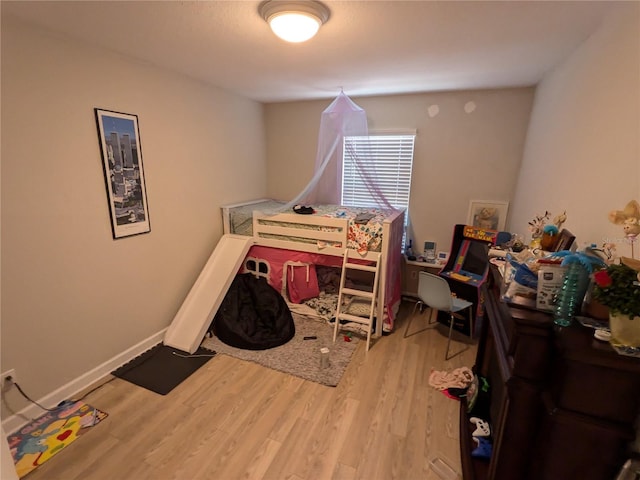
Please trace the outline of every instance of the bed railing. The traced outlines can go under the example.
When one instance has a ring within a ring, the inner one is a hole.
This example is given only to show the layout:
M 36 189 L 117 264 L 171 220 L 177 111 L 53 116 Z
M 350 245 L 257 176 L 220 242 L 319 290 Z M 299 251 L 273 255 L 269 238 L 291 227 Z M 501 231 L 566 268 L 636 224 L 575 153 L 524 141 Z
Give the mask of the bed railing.
M 348 219 L 284 213 L 273 215 L 267 215 L 254 210 L 253 217 L 253 234 L 261 239 L 261 243 L 272 243 L 275 247 L 294 249 L 301 249 L 311 251 L 318 251 L 326 248 L 328 253 L 341 252 L 347 244 Z M 285 243 L 290 243 L 289 247 Z

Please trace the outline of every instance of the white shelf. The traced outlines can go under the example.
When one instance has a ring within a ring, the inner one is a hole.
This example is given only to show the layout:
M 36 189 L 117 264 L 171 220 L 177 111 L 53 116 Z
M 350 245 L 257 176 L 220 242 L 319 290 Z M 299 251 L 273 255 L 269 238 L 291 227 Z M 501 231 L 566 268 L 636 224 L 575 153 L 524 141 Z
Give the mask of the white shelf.
M 404 264 L 402 265 L 403 275 L 402 295 L 406 297 L 418 298 L 417 294 L 419 279 L 419 273 L 422 271 L 426 271 L 433 274 L 438 274 L 442 268 L 444 264 L 436 263 L 431 263 L 414 260 L 408 260 L 406 256 L 403 256 L 404 260 Z
M 421 261 L 417 261 L 408 260 L 406 256 L 404 256 L 405 263 L 408 265 L 411 265 L 423 267 L 427 268 L 440 270 L 445 264 L 443 263 L 433 263 Z

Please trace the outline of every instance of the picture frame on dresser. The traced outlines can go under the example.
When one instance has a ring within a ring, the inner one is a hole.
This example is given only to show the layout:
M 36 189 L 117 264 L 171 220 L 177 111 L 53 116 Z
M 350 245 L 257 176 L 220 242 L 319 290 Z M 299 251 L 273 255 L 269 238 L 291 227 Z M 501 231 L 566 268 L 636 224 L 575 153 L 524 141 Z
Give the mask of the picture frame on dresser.
M 95 117 L 99 140 L 112 233 L 114 239 L 150 232 L 150 224 L 138 120 L 137 115 L 95 108 Z
M 566 229 L 562 229 L 557 237 L 559 237 L 554 249 L 557 252 L 565 250 L 570 250 L 574 242 L 576 237 L 572 233 Z

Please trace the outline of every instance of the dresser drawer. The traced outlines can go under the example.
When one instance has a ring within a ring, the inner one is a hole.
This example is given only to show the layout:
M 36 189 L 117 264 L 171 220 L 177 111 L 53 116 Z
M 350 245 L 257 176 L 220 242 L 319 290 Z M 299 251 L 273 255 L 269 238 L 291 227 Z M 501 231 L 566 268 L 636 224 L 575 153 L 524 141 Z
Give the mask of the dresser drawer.
M 613 479 L 625 460 L 626 446 L 632 437 L 630 429 L 626 429 L 604 422 L 599 422 L 589 417 L 550 407 L 551 411 L 543 419 L 534 447 L 531 451 L 532 460 L 529 480 L 552 480 L 567 479 L 596 480 Z M 542 462 L 534 459 L 545 459 Z
M 633 424 L 640 408 L 640 374 L 636 372 L 609 368 L 604 366 L 565 359 L 561 362 L 557 362 L 553 369 L 553 376 L 550 390 L 552 394 L 553 402 L 560 408 L 588 415 L 605 420 L 629 425 Z
M 511 375 L 535 382 L 543 382 L 548 380 L 548 373 L 552 357 L 552 348 L 553 322 L 549 316 L 540 312 L 518 308 L 514 308 L 500 300 L 498 292 L 495 288 L 487 292 L 485 306 L 494 335 L 503 347 L 511 369 Z

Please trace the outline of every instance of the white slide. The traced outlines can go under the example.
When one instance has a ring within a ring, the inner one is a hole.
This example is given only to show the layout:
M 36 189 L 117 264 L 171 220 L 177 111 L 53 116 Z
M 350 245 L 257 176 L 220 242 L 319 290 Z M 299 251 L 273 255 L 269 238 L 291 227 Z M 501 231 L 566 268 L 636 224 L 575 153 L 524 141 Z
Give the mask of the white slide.
M 163 344 L 193 354 L 198 348 L 212 320 L 224 298 L 243 261 L 254 242 L 253 237 L 233 234 L 225 234 L 221 238 L 166 332 Z

